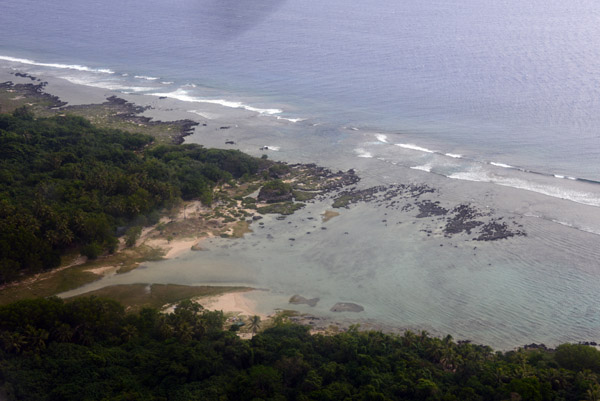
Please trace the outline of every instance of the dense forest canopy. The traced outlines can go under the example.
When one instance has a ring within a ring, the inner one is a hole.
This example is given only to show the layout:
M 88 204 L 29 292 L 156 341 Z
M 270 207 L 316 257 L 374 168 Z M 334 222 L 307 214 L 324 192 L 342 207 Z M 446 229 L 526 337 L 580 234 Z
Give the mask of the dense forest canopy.
M 96 127 L 81 117 L 63 116 L 36 119 L 26 108 L 19 108 L 10 115 L 0 113 L 0 283 L 15 279 L 22 271 L 35 272 L 59 266 L 61 253 L 70 248 L 78 247 L 88 256 L 93 257 L 106 250 L 114 252 L 117 242 L 117 228 L 128 226 L 140 216 L 146 216 L 154 223 L 158 218 L 157 210 L 179 199 L 198 199 L 209 205 L 212 201 L 213 188 L 219 183 L 257 173 L 263 161 L 234 150 L 206 149 L 199 145 L 168 145 L 152 146 L 152 136 Z
M 0 381 L 8 398 L 18 400 L 266 400 L 462 400 L 597 400 L 599 394 L 600 352 L 587 345 L 561 345 L 556 350 L 536 349 L 494 353 L 491 348 L 464 342 L 455 343 L 451 337 L 434 338 L 424 332 L 390 335 L 379 332 L 362 332 L 353 327 L 346 332 L 331 336 L 310 335 L 309 328 L 277 319 L 274 326 L 248 340 L 240 340 L 233 331 L 223 330 L 223 313 L 203 310 L 201 306 L 188 301 L 181 302 L 172 313 L 165 314 L 153 309 L 145 309 L 137 314 L 125 314 L 122 306 L 115 302 L 91 297 L 65 302 L 57 298 L 30 300 L 0 307 Z

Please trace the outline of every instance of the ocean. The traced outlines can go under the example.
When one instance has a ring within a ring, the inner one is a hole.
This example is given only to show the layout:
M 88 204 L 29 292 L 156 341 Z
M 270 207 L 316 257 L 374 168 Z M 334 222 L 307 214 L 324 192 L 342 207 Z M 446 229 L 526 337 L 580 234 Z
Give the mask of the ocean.
M 111 1 L 107 2 L 65 0 L 51 4 L 30 0 L 5 0 L 0 15 L 0 56 L 27 59 L 40 63 L 87 66 L 95 72 L 67 69 L 55 71 L 73 80 L 116 89 L 163 92 L 241 102 L 260 109 L 281 109 L 285 118 L 314 118 L 340 124 L 398 132 L 412 144 L 485 161 L 512 165 L 544 173 L 600 180 L 600 59 L 600 23 L 600 4 L 591 0 L 566 3 L 558 0 L 522 2 L 514 0 L 495 2 L 444 0 L 432 2 L 383 0 L 367 3 L 307 0 L 301 1 L 268 0 L 257 3 L 215 0 L 181 0 L 170 2 L 154 0 Z
M 600 106 L 600 4 L 589 0 L 570 2 L 551 0 L 481 2 L 473 0 L 403 1 L 382 0 L 368 3 L 270 0 L 255 3 L 226 0 L 62 1 L 50 4 L 29 0 L 5 0 L 0 8 L 0 64 L 31 73 L 62 78 L 74 83 L 113 90 L 128 96 L 168 97 L 192 117 L 212 119 L 203 108 L 217 106 L 281 123 L 281 128 L 248 137 L 248 151 L 266 143 L 282 150 L 271 157 L 294 161 L 315 161 L 336 167 L 357 168 L 367 182 L 390 184 L 405 179 L 431 181 L 442 188 L 446 201 L 468 201 L 503 211 L 522 220 L 529 237 L 486 245 L 460 244 L 438 237 L 424 239 L 418 230 L 407 228 L 417 220 L 398 214 L 405 224 L 392 228 L 372 223 L 387 219 L 380 210 L 364 207 L 349 210 L 335 227 L 320 231 L 319 243 L 299 240 L 292 249 L 287 239 L 313 230 L 307 214 L 318 215 L 327 205 L 315 205 L 299 213 L 294 226 L 267 218 L 268 228 L 240 241 L 213 240 L 210 252 L 155 264 L 106 282 L 233 283 L 272 289 L 272 295 L 260 298 L 268 307 L 281 306 L 294 293 L 322 298 L 324 305 L 318 312 L 327 315 L 325 304 L 343 300 L 364 304 L 366 319 L 399 327 L 425 327 L 436 333 L 449 333 L 503 347 L 538 341 L 598 340 L 600 313 L 594 303 L 600 287 L 597 245 L 600 232 Z M 187 140 L 224 147 L 222 138 L 212 138 L 207 131 Z M 343 237 L 362 230 L 365 237 Z M 178 265 L 179 276 L 173 276 L 172 265 Z M 269 241 L 267 233 L 282 239 Z

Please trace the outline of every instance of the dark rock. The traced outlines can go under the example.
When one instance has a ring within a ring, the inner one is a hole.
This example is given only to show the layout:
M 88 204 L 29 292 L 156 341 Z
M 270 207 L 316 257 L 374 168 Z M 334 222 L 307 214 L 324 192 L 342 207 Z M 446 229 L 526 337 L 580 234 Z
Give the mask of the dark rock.
M 48 82 L 42 82 L 38 84 L 15 84 L 10 81 L 0 83 L 0 89 L 9 89 L 14 91 L 18 94 L 23 96 L 43 100 L 41 101 L 47 102 L 49 108 L 57 108 L 65 106 L 67 103 L 60 100 L 58 97 L 44 92 L 44 89 Z
M 481 229 L 481 234 L 473 240 L 482 241 L 492 241 L 509 238 L 515 236 L 524 236 L 525 234 L 520 231 L 513 231 L 509 229 L 508 225 L 504 222 L 500 223 L 496 220 L 497 221 L 491 221 L 483 226 Z
M 296 294 L 297 295 L 294 295 L 290 298 L 289 303 L 294 304 L 304 304 L 308 305 L 312 307 L 316 306 L 316 305 L 320 299 L 321 298 L 316 298 L 308 299 Z
M 539 350 L 548 350 L 548 349 L 545 344 L 541 343 L 541 344 L 532 343 L 532 344 L 525 345 L 523 348 L 526 350 L 534 349 Z
M 24 73 L 16 72 L 14 75 L 19 77 L 28 78 L 33 81 L 37 80 L 36 79 L 35 77 L 30 75 L 26 73 Z
M 475 220 L 474 219 L 482 216 L 482 214 L 473 207 L 469 205 L 464 204 L 456 207 L 452 210 L 454 216 L 448 219 L 444 231 L 447 236 L 449 236 L 463 232 L 470 234 L 473 229 L 483 224 L 483 222 Z
M 448 210 L 440 206 L 439 207 L 439 202 L 432 202 L 428 200 L 420 201 L 414 204 L 419 208 L 420 213 L 415 217 L 420 218 L 435 216 L 443 216 L 447 214 Z

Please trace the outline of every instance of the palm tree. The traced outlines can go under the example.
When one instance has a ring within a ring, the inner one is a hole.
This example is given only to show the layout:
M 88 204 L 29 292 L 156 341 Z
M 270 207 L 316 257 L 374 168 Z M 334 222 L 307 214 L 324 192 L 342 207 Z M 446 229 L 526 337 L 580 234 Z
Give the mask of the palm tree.
M 584 401 L 600 401 L 600 385 L 594 382 L 586 392 L 586 397 Z
M 192 340 L 193 333 L 193 329 L 191 325 L 187 322 L 184 321 L 179 323 L 176 330 L 178 339 L 182 342 L 188 342 Z
M 46 342 L 49 336 L 49 334 L 46 330 L 42 329 L 37 329 L 31 325 L 27 325 L 25 333 L 25 336 L 28 346 L 32 349 L 34 353 L 38 354 L 46 348 Z
M 256 315 L 255 315 L 251 317 L 249 327 L 252 332 L 253 336 L 260 328 L 261 320 L 260 316 Z
M 73 336 L 73 332 L 69 324 L 63 323 L 56 328 L 54 334 L 56 339 L 60 342 L 70 342 Z
M 123 327 L 121 335 L 124 341 L 127 342 L 137 335 L 137 328 L 130 324 Z
M 25 337 L 19 333 L 15 332 L 11 333 L 7 332 L 2 332 L 2 339 L 4 344 L 4 348 L 7 352 L 11 352 L 20 353 L 22 349 L 27 343 Z

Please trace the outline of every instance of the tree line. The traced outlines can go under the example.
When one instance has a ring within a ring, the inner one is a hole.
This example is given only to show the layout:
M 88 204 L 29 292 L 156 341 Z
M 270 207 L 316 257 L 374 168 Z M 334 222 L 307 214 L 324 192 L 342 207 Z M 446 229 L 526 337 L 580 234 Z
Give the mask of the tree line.
M 118 242 L 116 238 L 137 220 L 155 224 L 159 217 L 158 210 L 173 204 L 178 200 L 199 199 L 206 204 L 211 204 L 215 185 L 248 175 L 255 175 L 267 162 L 233 150 L 206 149 L 199 145 L 168 145 L 154 146 L 152 136 L 96 127 L 83 118 L 70 115 L 36 119 L 26 107 L 15 110 L 12 114 L 0 114 L 0 284 L 15 279 L 25 272 L 37 272 L 59 266 L 61 254 L 70 249 L 78 249 L 91 258 L 105 251 L 114 252 Z
M 232 331 L 223 329 L 224 317 L 222 312 L 207 311 L 190 301 L 179 303 L 172 313 L 165 314 L 149 307 L 136 314 L 126 314 L 122 306 L 113 301 L 90 297 L 66 302 L 57 298 L 27 300 L 0 307 L 0 382 L 3 395 L 14 400 L 344 400 L 438 400 L 442 401 L 471 400 L 597 400 L 599 395 L 600 352 L 587 345 L 564 344 L 553 350 L 542 348 L 495 353 L 490 347 L 455 341 L 450 337 L 438 338 L 408 331 L 401 335 L 359 330 L 355 327 L 335 335 L 310 335 L 309 328 L 278 319 L 274 326 L 248 340 L 242 340 Z

